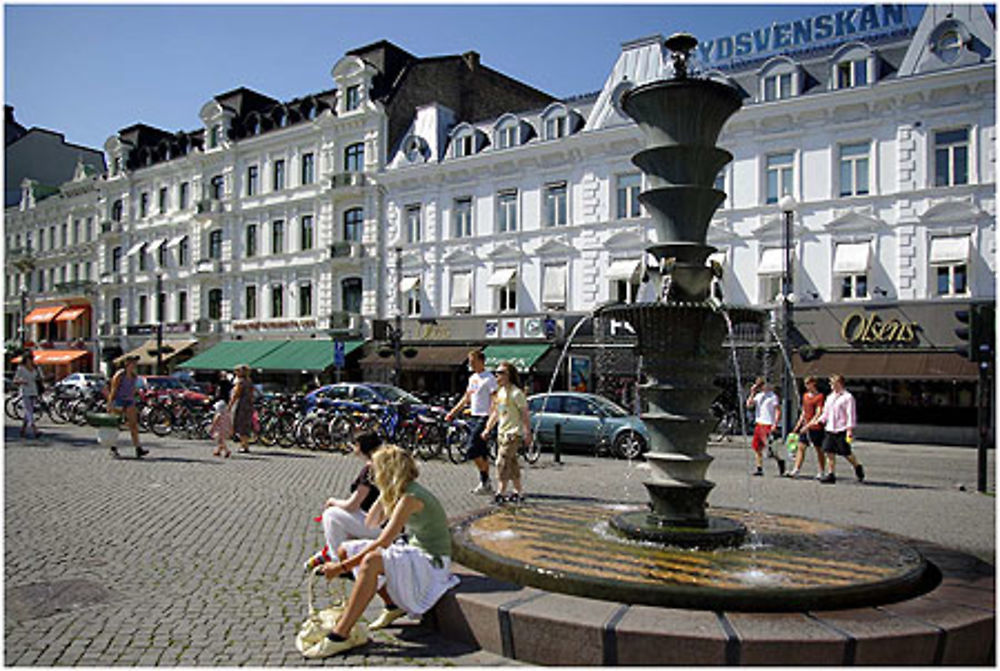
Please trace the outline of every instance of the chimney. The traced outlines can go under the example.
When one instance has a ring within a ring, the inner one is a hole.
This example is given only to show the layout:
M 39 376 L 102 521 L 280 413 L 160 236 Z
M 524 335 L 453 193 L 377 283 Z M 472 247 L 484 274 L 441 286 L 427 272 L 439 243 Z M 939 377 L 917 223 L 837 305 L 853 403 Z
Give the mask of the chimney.
M 469 51 L 462 54 L 462 58 L 465 62 L 468 69 L 474 71 L 479 66 L 480 60 L 480 54 L 475 51 Z

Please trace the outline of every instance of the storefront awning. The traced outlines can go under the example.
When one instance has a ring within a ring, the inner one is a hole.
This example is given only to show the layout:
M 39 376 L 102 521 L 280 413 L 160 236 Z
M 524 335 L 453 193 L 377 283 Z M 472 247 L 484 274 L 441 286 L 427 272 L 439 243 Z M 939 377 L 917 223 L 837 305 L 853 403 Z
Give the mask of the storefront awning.
M 34 350 L 33 353 L 34 362 L 38 365 L 64 365 L 89 354 L 88 350 L 67 350 L 59 349 L 57 350 Z M 17 364 L 21 362 L 21 357 L 19 356 L 12 359 L 12 363 Z
M 408 293 L 420 287 L 420 278 L 415 276 L 413 277 L 404 277 L 400 284 L 400 292 L 404 294 Z
M 465 346 L 431 346 L 416 348 L 416 356 L 401 358 L 401 367 L 405 370 L 429 370 L 450 371 L 462 365 L 467 359 L 468 354 L 472 348 Z M 362 358 L 359 364 L 363 367 L 373 367 L 390 368 L 395 365 L 395 359 L 393 355 L 382 357 L 376 350 Z M 404 351 L 410 348 L 404 345 Z
M 25 319 L 25 324 L 44 323 L 49 323 L 66 307 L 62 305 L 50 306 L 36 308 L 29 313 Z
M 516 275 L 517 271 L 515 268 L 501 268 L 493 271 L 486 285 L 491 288 L 509 286 Z
M 138 356 L 140 360 L 136 363 L 141 366 L 154 366 L 157 361 L 156 350 L 158 341 L 154 338 L 148 340 L 141 346 L 114 359 L 114 364 L 119 367 L 128 356 Z M 161 360 L 165 362 L 180 353 L 196 345 L 198 341 L 193 339 L 169 340 L 164 339 L 162 343 L 164 349 Z
M 847 380 L 890 379 L 934 380 L 964 380 L 971 381 L 979 378 L 976 364 L 956 353 L 946 352 L 831 352 L 809 361 L 803 361 L 797 353 L 793 355 L 793 367 L 797 377 L 830 375 L 836 373 L 842 374 Z
M 862 243 L 841 243 L 836 245 L 834 257 L 833 272 L 837 274 L 864 274 L 868 272 L 870 261 L 871 247 L 868 242 Z
M 547 344 L 511 344 L 491 345 L 485 348 L 484 352 L 486 359 L 486 367 L 491 370 L 495 368 L 503 361 L 509 361 L 514 364 L 519 372 L 523 373 L 529 370 L 549 349 L 551 345 Z
M 70 307 L 62 311 L 55 317 L 55 321 L 60 322 L 70 322 L 74 321 L 83 315 L 89 309 L 86 307 Z
M 280 346 L 249 364 L 253 369 L 267 371 L 298 371 L 319 372 L 327 369 L 334 365 L 334 343 L 328 340 L 308 339 L 310 340 L 292 340 L 286 341 Z M 349 340 L 344 342 L 344 353 L 346 357 L 365 343 L 361 340 Z
M 234 341 L 221 342 L 204 352 L 179 365 L 177 368 L 195 370 L 232 370 L 236 365 L 245 364 L 253 367 L 254 362 L 284 344 L 286 340 Z
M 613 281 L 624 280 L 633 283 L 638 282 L 641 263 L 640 259 L 620 259 L 612 262 L 609 267 L 606 274 L 606 280 Z

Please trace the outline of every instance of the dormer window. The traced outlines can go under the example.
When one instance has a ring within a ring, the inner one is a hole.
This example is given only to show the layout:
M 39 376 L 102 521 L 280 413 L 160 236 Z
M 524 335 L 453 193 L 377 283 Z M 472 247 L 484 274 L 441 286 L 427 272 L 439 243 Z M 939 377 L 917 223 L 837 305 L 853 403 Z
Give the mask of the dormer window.
M 502 149 L 514 147 L 520 144 L 520 132 L 519 123 L 517 119 L 513 117 L 507 117 L 498 124 L 495 131 L 496 138 L 495 143 L 497 149 Z
M 764 78 L 764 100 L 767 102 L 788 98 L 792 96 L 792 77 L 791 73 L 784 73 L 769 76 Z
M 563 103 L 556 102 L 545 109 L 541 116 L 542 131 L 544 140 L 553 140 L 565 137 L 577 131 L 583 124 L 583 120 L 579 113 L 570 109 Z
M 858 60 L 851 60 L 838 63 L 836 67 L 836 87 L 839 89 L 850 88 L 863 86 L 867 84 L 867 59 L 860 59 Z
M 209 147 L 210 149 L 218 147 L 221 141 L 222 127 L 221 125 L 213 125 L 210 130 L 209 137 Z
M 796 96 L 801 88 L 800 81 L 801 77 L 798 66 L 790 59 L 786 57 L 777 57 L 770 60 L 760 71 L 760 88 L 757 100 L 768 102 L 786 99 Z
M 544 129 L 545 135 L 545 139 L 557 139 L 566 136 L 567 132 L 567 116 L 563 114 L 558 114 L 546 119 Z
M 353 85 L 348 87 L 345 91 L 344 107 L 345 111 L 351 111 L 359 108 L 361 100 L 361 89 L 360 85 Z
M 963 46 L 963 41 L 958 31 L 952 28 L 945 31 L 939 36 L 934 46 L 934 50 L 941 59 L 947 63 L 952 63 L 957 60 Z

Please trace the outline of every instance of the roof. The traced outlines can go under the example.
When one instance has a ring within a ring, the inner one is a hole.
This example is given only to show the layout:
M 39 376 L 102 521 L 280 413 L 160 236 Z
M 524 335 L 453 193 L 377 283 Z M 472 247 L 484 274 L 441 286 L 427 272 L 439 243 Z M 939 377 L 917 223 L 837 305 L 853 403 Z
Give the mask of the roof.
M 253 362 L 281 346 L 287 341 L 281 340 L 251 341 L 238 340 L 221 342 L 205 352 L 199 354 L 178 366 L 178 368 L 196 370 L 231 370 L 241 363 L 252 366 Z

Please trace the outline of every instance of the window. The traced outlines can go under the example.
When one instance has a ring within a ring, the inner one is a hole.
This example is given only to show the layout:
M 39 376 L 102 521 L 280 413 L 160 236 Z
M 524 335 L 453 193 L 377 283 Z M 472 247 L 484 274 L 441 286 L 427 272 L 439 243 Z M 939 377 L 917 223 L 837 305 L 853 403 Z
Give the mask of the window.
M 846 300 L 855 299 L 863 299 L 868 297 L 867 284 L 867 275 L 863 274 L 857 274 L 855 275 L 845 275 L 841 276 L 841 298 Z
M 640 217 L 640 204 L 638 198 L 641 187 L 641 174 L 637 173 L 632 174 L 618 175 L 616 192 L 617 198 L 617 219 Z
M 210 185 L 210 198 L 214 200 L 221 200 L 224 194 L 224 179 L 222 175 L 216 175 L 211 178 Z
M 259 170 L 258 166 L 254 165 L 247 168 L 246 195 L 249 196 L 253 196 L 257 194 L 259 190 Z
M 361 314 L 362 298 L 362 280 L 359 278 L 347 278 L 341 281 L 342 306 L 345 312 L 356 314 Z
M 148 214 L 149 198 L 149 193 L 147 192 L 140 193 L 139 214 L 140 218 L 146 218 Z
M 459 158 L 474 155 L 476 148 L 475 137 L 474 133 L 470 131 L 453 137 L 453 146 L 452 153 L 454 158 Z
M 968 184 L 969 178 L 968 172 L 969 162 L 969 129 L 956 129 L 954 130 L 938 131 L 934 132 L 935 158 L 935 186 L 951 186 Z
M 936 295 L 944 297 L 951 296 L 965 295 L 968 291 L 967 284 L 967 266 L 964 264 L 951 264 L 947 265 L 939 265 L 935 266 L 936 283 Z
M 451 273 L 451 299 L 450 304 L 453 314 L 467 314 L 471 312 L 471 304 L 472 276 L 470 271 L 463 271 Z
M 44 292 L 45 290 L 44 270 L 39 270 L 37 277 L 37 292 Z M 10 287 L 9 283 L 7 287 Z
M 782 73 L 764 77 L 764 99 L 766 102 L 789 98 L 793 96 L 792 87 L 792 73 Z
M 245 287 L 245 296 L 244 315 L 246 319 L 252 319 L 256 318 L 257 312 L 257 294 L 255 285 L 249 285 Z
M 763 249 L 757 267 L 759 282 L 760 302 L 764 304 L 774 303 L 783 292 L 783 276 L 785 260 L 785 249 L 781 247 L 771 247 Z M 793 257 L 792 267 L 794 270 L 794 255 Z
M 81 242 L 80 231 L 80 219 L 74 219 L 72 226 L 72 244 L 77 245 Z M 29 232 L 26 236 L 25 247 L 31 249 L 31 236 Z
M 138 261 L 138 269 L 140 272 L 148 270 L 147 263 L 147 245 L 143 244 L 138 251 L 137 255 Z
M 792 194 L 793 180 L 793 166 L 794 156 L 793 152 L 769 155 L 766 159 L 766 175 L 767 193 L 766 200 L 767 204 L 777 203 L 782 196 Z
M 49 228 L 49 249 L 53 251 L 56 247 L 56 228 L 54 225 Z
M 113 202 L 111 210 L 111 219 L 115 222 L 121 222 L 123 214 L 123 201 L 119 199 Z M 51 243 L 50 248 L 54 246 L 54 228 L 52 228 Z
M 867 195 L 869 191 L 869 147 L 868 143 L 840 145 L 840 196 L 852 196 Z
M 245 258 L 254 258 L 257 254 L 257 224 L 248 224 L 245 230 Z
M 147 323 L 148 317 L 148 296 L 144 294 L 139 296 L 138 311 L 138 323 L 143 324 Z
M 361 242 L 363 234 L 363 210 L 360 208 L 352 208 L 344 212 L 343 219 L 343 240 L 353 242 Z
M 761 276 L 761 294 L 762 298 L 761 302 L 765 304 L 772 304 L 778 301 L 782 293 L 782 277 L 778 275 Z
M 274 162 L 273 169 L 273 175 L 272 190 L 275 191 L 283 190 L 285 187 L 285 162 L 283 159 L 279 159 Z
M 93 217 L 87 217 L 84 228 L 85 234 L 85 240 L 89 241 L 93 240 L 94 235 L 93 224 Z M 39 243 L 41 246 L 41 234 L 39 237 Z
M 405 277 L 400 284 L 400 290 L 403 295 L 406 306 L 406 315 L 410 317 L 419 317 L 421 313 L 420 280 L 418 275 L 413 277 Z
M 567 134 L 568 120 L 566 115 L 559 114 L 547 118 L 544 125 L 544 132 L 546 140 L 557 139 L 563 137 Z
M 90 261 L 85 262 L 85 272 L 84 279 L 89 281 L 93 279 L 93 274 L 92 272 L 93 268 L 91 260 Z
M 208 319 L 218 320 L 221 319 L 222 313 L 222 290 L 218 288 L 209 290 L 208 295 Z
M 837 243 L 835 249 L 833 267 L 835 282 L 839 281 L 841 288 L 841 298 L 847 300 L 863 299 L 868 298 L 868 276 L 871 259 L 871 245 L 868 241 L 853 243 Z
M 121 323 L 122 301 L 120 297 L 114 297 L 111 302 L 111 323 L 116 325 Z
M 453 237 L 457 238 L 472 237 L 472 199 L 468 197 L 456 199 L 454 202 L 453 221 Z
M 65 248 L 69 245 L 68 238 L 68 226 L 65 222 L 60 225 L 60 235 L 61 247 Z M 18 242 L 18 246 L 20 246 L 20 242 Z
M 494 302 L 497 312 L 503 313 L 508 312 L 516 312 L 517 304 L 516 269 L 512 268 L 496 269 L 489 280 L 487 285 L 494 289 Z
M 79 263 L 73 263 L 71 267 L 71 280 L 75 282 L 75 281 L 79 280 Z M 27 280 L 26 283 L 27 285 Z
M 641 260 L 637 258 L 613 260 L 605 273 L 605 277 L 610 281 L 609 298 L 613 301 L 620 303 L 633 303 L 636 297 L 640 282 Z
M 209 148 L 215 148 L 219 146 L 220 138 L 222 129 L 220 125 L 213 125 L 210 130 L 209 139 Z
M 544 222 L 546 227 L 565 226 L 567 223 L 567 194 L 565 182 L 550 184 L 545 186 L 545 217 Z
M 282 317 L 284 313 L 283 310 L 283 290 L 282 285 L 276 284 L 271 286 L 271 317 L 274 318 Z
M 167 205 L 168 191 L 166 187 L 160 187 L 158 194 L 158 210 L 160 214 L 166 213 Z
M 517 215 L 518 205 L 518 194 L 517 190 L 506 190 L 498 193 L 497 200 L 497 233 L 518 231 L 518 219 Z
M 215 229 L 210 232 L 209 236 L 208 257 L 211 259 L 222 259 L 222 229 Z
M 419 243 L 422 239 L 421 209 L 421 205 L 411 205 L 406 207 L 406 218 L 407 242 L 412 243 Z
M 850 60 L 841 62 L 836 65 L 836 88 L 841 89 L 863 86 L 867 84 L 867 59 L 859 59 L 857 60 Z
M 111 269 L 113 273 L 119 273 L 121 270 L 121 262 L 123 254 L 123 249 L 119 246 L 112 249 Z
M 298 291 L 298 317 L 307 317 L 312 315 L 312 290 L 311 283 L 307 282 L 299 284 Z
M 519 136 L 517 123 L 510 123 L 497 129 L 497 148 L 500 149 L 508 148 L 517 146 Z
M 313 249 L 314 237 L 313 216 L 309 215 L 304 215 L 300 217 L 300 247 L 303 251 Z
M 360 93 L 361 95 L 360 85 L 355 85 L 345 88 L 344 107 L 345 111 L 351 111 L 359 108 L 360 104 Z
M 936 296 L 946 297 L 967 295 L 969 291 L 968 282 L 968 266 L 971 249 L 971 238 L 966 236 L 931 237 L 929 258 L 931 267 L 931 278 Z
M 179 291 L 177 296 L 176 311 L 176 317 L 178 322 L 183 322 L 187 320 L 188 316 L 188 310 L 187 301 L 188 297 L 186 291 Z
M 284 253 L 284 220 L 275 220 L 272 224 L 271 249 L 271 253 L 275 255 Z
M 355 143 L 346 147 L 344 154 L 344 170 L 347 172 L 361 172 L 364 168 L 364 147 L 363 143 Z
M 722 168 L 716 176 L 713 186 L 715 189 L 726 193 L 726 179 L 725 168 Z M 725 199 L 720 204 L 720 208 L 724 208 L 726 204 Z M 727 198 L 728 200 L 728 193 Z
M 178 244 L 178 264 L 181 268 L 187 266 L 189 262 L 189 239 L 185 235 Z
M 179 186 L 178 206 L 180 210 L 186 210 L 189 206 L 189 194 L 190 188 L 188 182 L 182 182 Z
M 305 185 L 314 183 L 314 153 L 306 153 L 301 158 L 301 184 Z
M 157 247 L 157 263 L 161 268 L 165 268 L 167 264 L 167 246 L 166 241 L 162 241 Z
M 561 263 L 559 264 L 547 264 L 543 266 L 542 304 L 546 307 L 556 309 L 567 309 L 567 264 Z

